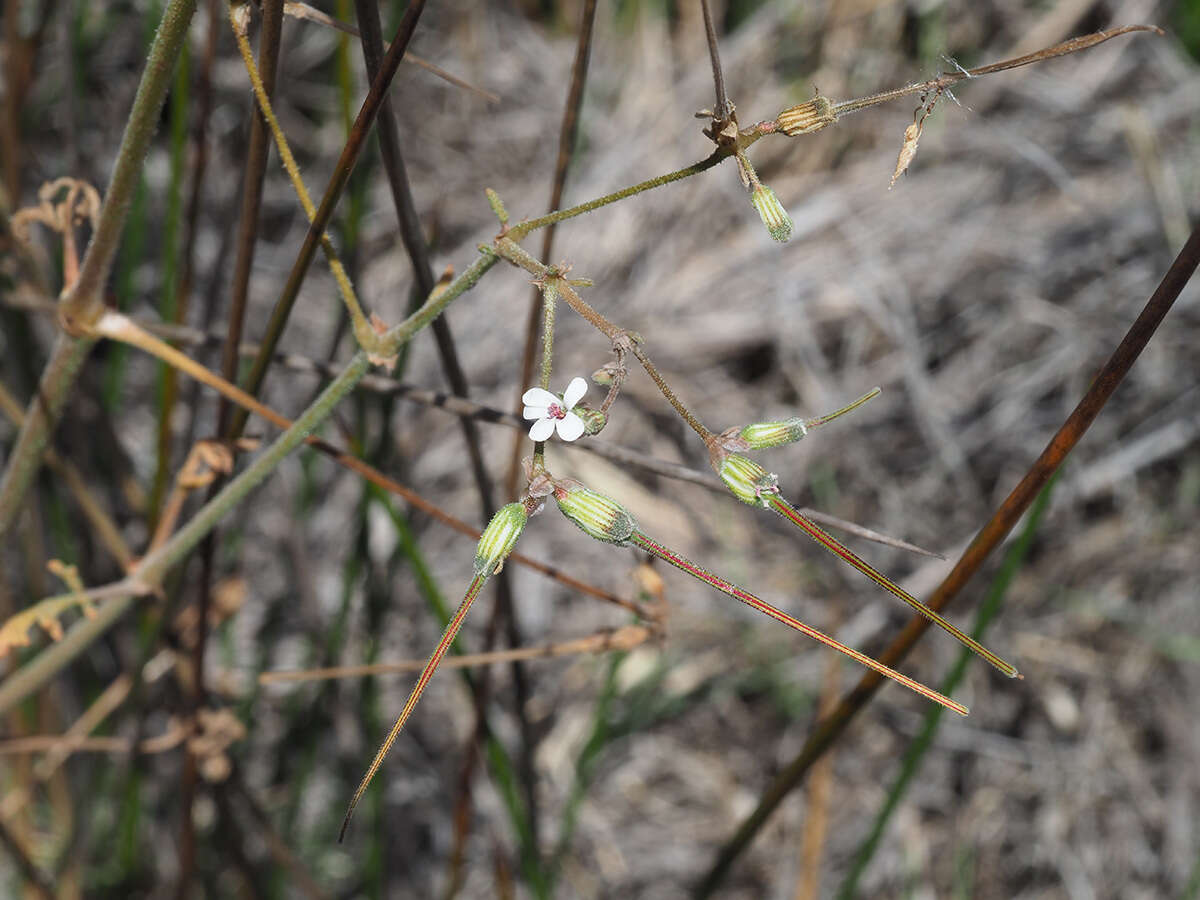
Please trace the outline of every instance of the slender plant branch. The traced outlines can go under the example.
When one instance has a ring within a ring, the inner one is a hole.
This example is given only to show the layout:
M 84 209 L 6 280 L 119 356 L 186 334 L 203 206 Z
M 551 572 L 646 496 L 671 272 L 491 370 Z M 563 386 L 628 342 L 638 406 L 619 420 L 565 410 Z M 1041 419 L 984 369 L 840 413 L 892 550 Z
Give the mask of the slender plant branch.
M 655 188 L 699 174 L 715 166 L 733 154 L 733 149 L 719 148 L 704 160 L 678 170 L 640 182 L 634 185 L 568 209 L 554 212 L 513 226 L 507 233 L 512 240 L 519 241 L 532 231 L 584 214 Z
M 657 633 L 653 627 L 645 625 L 629 625 L 616 629 L 608 629 L 580 638 L 549 644 L 449 657 L 440 664 L 445 668 L 467 668 L 506 662 L 556 658 L 573 655 L 593 654 L 629 650 L 651 639 Z M 412 659 L 398 662 L 301 670 L 280 670 L 263 672 L 257 677 L 260 684 L 285 683 L 363 677 L 371 675 L 412 673 L 422 671 L 427 660 Z
M 713 110 L 714 123 L 727 121 L 732 111 L 726 93 L 723 72 L 719 55 L 718 40 L 710 8 L 709 0 L 701 0 L 701 4 L 705 28 L 706 41 L 710 57 L 715 91 L 716 104 Z
M 591 48 L 596 6 L 596 0 L 585 0 L 570 82 L 560 130 L 558 150 L 548 212 L 554 212 L 561 204 L 569 166 L 576 138 Z M 539 315 L 544 301 L 536 285 L 529 304 L 520 376 L 514 406 L 521 406 L 521 394 L 532 379 L 535 362 Z M 525 436 L 519 433 L 514 436 L 506 482 L 507 495 L 512 496 L 517 494 Z M 552 223 L 544 230 L 541 257 L 544 262 L 550 260 L 556 228 Z M 544 453 L 543 447 L 535 447 L 535 457 Z
M 94 340 L 73 336 L 68 332 L 97 318 L 103 310 L 103 289 L 112 265 L 149 144 L 158 123 L 159 112 L 171 81 L 172 71 L 195 8 L 195 0 L 170 0 L 152 43 L 118 153 L 110 184 L 78 278 L 61 302 L 60 318 L 68 333 L 59 334 L 0 483 L 0 539 L 6 535 L 23 507 L 24 496 L 39 466 L 44 447 Z
M 380 107 L 378 132 L 383 160 L 399 222 L 403 242 L 412 262 L 417 284 L 416 300 L 427 297 L 434 291 L 436 282 L 404 164 L 398 131 L 389 98 L 385 98 Z M 537 830 L 536 778 L 533 761 L 535 738 L 525 711 L 530 693 L 526 671 L 518 660 L 511 667 L 516 696 L 514 710 L 521 736 L 520 769 L 526 796 L 526 807 L 535 847 Z M 472 474 L 480 500 L 484 521 L 490 519 L 496 509 L 493 485 L 484 459 L 483 444 L 476 423 L 470 418 L 460 418 L 459 423 L 466 446 Z M 447 316 L 443 315 L 434 319 L 431 326 L 441 368 L 453 394 L 464 399 L 469 396 L 469 385 L 462 366 Z M 508 639 L 515 647 L 523 642 L 509 575 L 500 572 L 496 582 L 496 600 L 487 634 L 490 644 L 502 621 L 505 625 Z M 366 0 L 356 0 L 356 11 L 362 31 L 362 43 L 368 75 L 373 79 L 380 65 L 379 59 L 383 45 L 377 5 Z M 489 670 L 480 677 L 480 691 L 473 696 L 481 702 L 476 709 L 477 730 L 482 736 L 485 713 L 482 704 L 488 693 Z
M 235 506 L 267 477 L 291 451 L 295 449 L 323 419 L 329 415 L 338 401 L 355 386 L 369 366 L 366 355 L 360 352 L 294 424 L 253 460 L 243 472 L 233 479 L 163 546 L 145 557 L 130 576 L 114 588 L 128 593 L 125 597 L 118 596 L 99 607 L 94 617 L 82 620 L 68 632 L 64 639 L 48 648 L 0 684 L 0 714 L 38 688 L 98 638 L 130 608 L 133 594 L 144 594 L 156 587 L 171 568 L 187 556 L 205 535 Z
M 335 166 L 334 171 L 283 289 L 275 305 L 262 342 L 262 351 L 256 359 L 246 380 L 247 391 L 256 394 L 265 377 L 272 355 L 285 327 L 313 257 L 365 141 L 370 128 L 411 39 L 425 4 L 425 0 L 414 0 L 408 6 L 378 73 L 357 115 L 348 140 Z M 235 433 L 240 433 L 245 424 L 245 415 L 238 413 L 233 420 Z M 381 351 L 380 356 L 392 355 Z
M 1025 513 L 1102 410 L 1133 365 L 1200 264 L 1200 224 L 1195 229 L 1143 309 L 1075 409 L 1053 437 L 1033 465 L 967 547 L 953 569 L 931 595 L 928 605 L 939 612 L 957 596 Z M 872 700 L 883 680 L 869 672 L 839 703 L 833 714 L 820 722 L 793 761 L 769 785 L 756 807 L 719 851 L 696 891 L 696 896 L 710 896 L 785 797 L 801 784 L 810 767 L 845 731 L 858 713 Z M 903 659 L 931 625 L 927 618 L 915 616 L 878 658 L 884 664 L 894 665 Z
M 304 2 L 293 2 L 289 0 L 283 4 L 285 14 L 295 19 L 311 21 L 359 38 L 363 35 L 355 26 L 334 18 Z M 498 95 L 452 74 L 433 63 L 407 51 L 403 61 L 417 66 L 453 85 L 476 94 L 492 103 L 497 103 L 501 100 Z M 382 42 L 382 49 L 387 49 L 388 44 Z
M 1147 32 L 1163 35 L 1164 31 L 1156 26 L 1130 25 L 1074 38 L 1049 48 L 1014 58 L 970 69 L 943 73 L 934 79 L 852 100 L 833 103 L 833 110 L 836 117 L 859 111 L 913 94 L 924 94 L 945 89 L 964 80 L 1024 66 L 1087 49 L 1119 36 L 1135 32 Z
M 404 707 L 389 733 L 381 745 L 354 793 L 340 830 L 338 839 L 340 843 L 344 837 L 347 828 L 360 799 L 396 740 L 455 637 L 472 605 L 491 573 L 485 572 L 474 576 L 457 611 L 447 625 L 439 642 L 422 669 L 419 678 L 411 691 Z
M 281 428 L 289 427 L 291 421 L 209 371 L 164 342 L 143 339 L 138 332 L 195 347 L 221 345 L 222 337 L 188 328 L 124 317 L 129 324 L 128 342 L 175 366 L 215 390 L 222 396 Z M 385 376 L 367 374 L 357 389 L 396 396 L 458 415 L 509 427 L 523 435 L 529 424 L 513 414 L 447 394 L 401 383 Z M 600 441 L 581 441 L 564 446 L 567 451 L 582 451 L 659 476 L 700 486 L 724 496 L 729 488 L 712 474 L 669 461 L 646 456 L 643 452 Z M 396 494 L 446 526 L 476 540 L 479 530 L 446 514 L 441 509 L 354 456 L 318 438 L 308 438 L 307 443 L 386 490 Z M 810 507 L 797 507 L 798 512 L 809 519 L 873 542 L 941 560 L 942 555 Z M 288 368 L 330 379 L 339 371 L 329 364 L 293 354 L 275 353 L 275 362 Z M 106 317 L 101 325 L 105 337 L 126 341 L 123 320 Z M 22 301 L 14 306 L 52 314 L 53 302 Z M 862 397 L 845 409 L 804 422 L 811 429 L 861 403 Z M 582 591 L 614 603 L 618 598 L 585 585 Z M 240 347 L 241 356 L 254 356 L 258 351 L 257 345 L 245 344 Z M 558 580 L 564 576 L 546 566 L 542 573 Z M 515 552 L 511 559 L 522 564 L 533 563 Z
M 236 381 L 241 340 L 249 292 L 249 285 L 257 244 L 263 187 L 270 146 L 267 122 L 256 98 L 249 111 L 250 133 L 243 173 L 241 199 L 236 244 L 237 250 L 231 287 L 230 313 L 221 358 L 221 374 L 227 382 Z M 268 101 L 273 97 L 278 66 L 284 0 L 263 0 L 257 69 L 264 94 Z M 223 396 L 218 407 L 218 433 L 230 438 L 230 419 L 232 410 Z
M 247 73 L 252 85 L 261 115 L 266 122 L 273 136 L 286 172 L 311 226 L 315 222 L 317 211 L 304 182 L 288 142 L 275 114 L 264 82 L 255 63 L 244 24 L 244 17 L 238 8 L 231 6 L 229 10 L 230 20 Z M 375 337 L 355 292 L 348 274 L 326 232 L 321 230 L 318 239 L 351 319 L 354 333 L 359 345 L 370 352 L 374 351 Z
M 712 573 L 638 531 L 634 531 L 628 541 L 633 545 L 659 558 L 728 595 L 864 665 L 882 678 L 889 678 L 944 707 L 965 716 L 969 713 L 966 707 L 914 680 L 843 644 L 790 616 L 745 590 Z
M 113 557 L 122 570 L 126 569 L 134 557 L 123 537 L 118 526 L 93 494 L 80 470 L 68 460 L 62 458 L 51 448 L 44 452 L 44 463 L 62 477 L 85 517 L 94 530 L 99 541 Z M 22 427 L 25 417 L 24 410 L 4 386 L 0 383 L 0 412 L 18 428 Z
M 900 763 L 900 769 L 867 835 L 863 840 L 837 893 L 838 900 L 851 900 L 860 895 L 857 886 L 906 790 L 919 770 L 922 759 L 932 744 L 942 718 L 941 710 L 931 708 L 927 713 L 921 729 L 909 745 Z M 1049 504 L 1053 480 L 1039 494 L 1027 517 L 1021 533 L 1009 548 L 985 599 L 978 608 L 972 633 L 976 639 L 981 639 L 987 627 L 1001 610 L 1004 598 L 1032 545 Z M 963 650 L 942 683 L 942 691 L 952 693 L 962 681 L 971 661 L 970 651 Z

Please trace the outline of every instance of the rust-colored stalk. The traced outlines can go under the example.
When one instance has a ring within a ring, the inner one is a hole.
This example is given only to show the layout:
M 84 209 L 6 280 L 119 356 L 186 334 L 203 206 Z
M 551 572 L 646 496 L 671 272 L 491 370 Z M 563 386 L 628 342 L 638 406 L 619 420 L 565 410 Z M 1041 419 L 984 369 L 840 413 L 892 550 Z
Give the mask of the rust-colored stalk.
M 964 551 L 958 562 L 930 597 L 929 606 L 939 611 L 949 604 L 962 590 L 1016 524 L 1082 437 L 1130 370 L 1200 264 L 1200 228 L 1198 224 L 1143 309 L 1074 410 L 1024 476 Z M 868 704 L 883 682 L 878 675 L 868 672 L 840 702 L 834 712 L 819 723 L 798 754 L 767 788 L 756 807 L 717 854 L 711 867 L 695 890 L 695 896 L 709 897 L 784 798 L 801 783 L 811 767 L 840 737 L 857 714 Z M 880 662 L 893 665 L 902 660 L 931 624 L 924 617 L 914 617 L 879 657 Z

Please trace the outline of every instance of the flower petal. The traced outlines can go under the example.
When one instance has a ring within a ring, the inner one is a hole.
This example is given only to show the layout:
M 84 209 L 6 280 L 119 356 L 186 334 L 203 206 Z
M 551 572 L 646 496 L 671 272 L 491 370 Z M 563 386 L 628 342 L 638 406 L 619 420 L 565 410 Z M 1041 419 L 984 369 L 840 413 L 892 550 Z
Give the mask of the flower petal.
M 547 408 L 551 403 L 556 403 L 560 402 L 557 396 L 544 389 L 535 387 L 528 390 L 522 395 L 522 400 L 525 405 L 540 405 Z
M 526 405 L 523 411 L 523 418 L 530 420 L 548 417 L 548 408 L 544 405 Z
M 586 393 L 588 388 L 587 383 L 583 378 L 576 376 L 569 384 L 564 394 L 563 399 L 565 405 L 568 410 L 574 407 L 577 403 Z
M 529 437 L 535 441 L 544 441 L 550 438 L 555 429 L 555 420 L 548 418 L 539 418 L 529 430 Z
M 556 420 L 558 436 L 565 441 L 573 441 L 579 438 L 585 432 L 585 425 L 583 421 L 579 416 L 572 412 L 567 412 L 564 418 Z

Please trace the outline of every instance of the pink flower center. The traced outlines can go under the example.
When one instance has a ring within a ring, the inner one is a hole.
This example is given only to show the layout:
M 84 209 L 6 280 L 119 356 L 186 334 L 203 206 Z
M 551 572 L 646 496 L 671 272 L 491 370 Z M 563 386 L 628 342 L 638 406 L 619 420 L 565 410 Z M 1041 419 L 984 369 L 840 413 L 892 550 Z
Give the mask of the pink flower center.
M 550 418 L 557 419 L 563 419 L 566 417 L 567 411 L 560 405 L 556 403 L 551 403 L 548 407 L 547 411 Z

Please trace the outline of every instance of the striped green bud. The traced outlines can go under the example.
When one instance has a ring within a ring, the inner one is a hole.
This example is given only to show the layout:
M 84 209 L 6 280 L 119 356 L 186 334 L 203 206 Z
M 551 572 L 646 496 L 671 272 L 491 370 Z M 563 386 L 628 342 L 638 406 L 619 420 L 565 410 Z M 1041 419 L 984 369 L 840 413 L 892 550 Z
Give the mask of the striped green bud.
M 606 496 L 583 487 L 572 487 L 567 490 L 556 491 L 555 495 L 560 509 L 567 518 L 596 540 L 616 544 L 624 544 L 637 528 L 632 516 L 617 502 Z
M 724 461 L 719 471 L 719 476 L 732 493 L 746 504 L 767 506 L 768 502 L 764 495 L 779 493 L 777 476 L 769 473 L 760 465 L 745 457 L 731 453 Z
M 477 575 L 489 576 L 498 570 L 515 545 L 525 526 L 528 517 L 524 504 L 517 502 L 506 505 L 497 511 L 480 537 L 474 562 L 474 570 Z
M 807 427 L 804 420 L 798 416 L 781 421 L 749 424 L 740 430 L 739 435 L 746 442 L 749 449 L 768 449 L 800 440 L 807 434 Z
M 589 435 L 594 435 L 599 433 L 603 429 L 607 422 L 607 415 L 599 410 L 594 410 L 583 407 L 577 406 L 570 410 L 584 422 L 585 433 Z
M 793 228 L 793 223 L 772 189 L 762 184 L 757 184 L 751 194 L 751 202 L 774 240 L 785 243 L 791 236 Z

